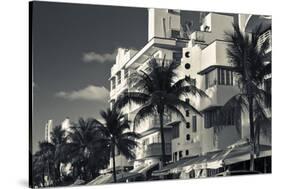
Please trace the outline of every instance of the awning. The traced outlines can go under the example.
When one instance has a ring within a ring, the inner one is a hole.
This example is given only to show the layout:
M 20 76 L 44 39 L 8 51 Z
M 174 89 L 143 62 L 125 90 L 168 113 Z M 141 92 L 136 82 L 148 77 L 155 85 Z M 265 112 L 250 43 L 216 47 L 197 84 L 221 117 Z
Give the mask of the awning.
M 196 169 L 205 169 L 207 167 L 207 163 L 209 159 L 219 153 L 221 151 L 212 151 L 214 152 L 209 152 L 204 155 L 198 156 L 197 158 L 193 159 L 192 160 L 187 162 L 182 165 L 182 171 L 186 172 L 184 173 L 189 173 L 191 170 Z
M 172 173 L 172 174 L 175 173 L 179 173 L 181 171 L 182 165 L 196 158 L 198 156 L 195 156 L 191 157 L 187 157 L 183 158 L 176 162 L 170 164 L 166 166 L 159 170 L 155 171 L 152 172 L 152 176 L 159 176 L 168 175 Z
M 109 183 L 109 182 L 112 178 L 112 174 L 104 174 L 106 175 L 101 175 L 96 178 L 92 181 L 87 184 L 88 185 L 95 185 Z
M 249 143 L 247 143 L 237 146 L 232 147 L 234 148 L 229 148 L 224 150 L 215 156 L 208 160 L 206 169 L 207 168 L 212 169 L 216 169 L 221 167 L 245 161 L 250 160 L 250 157 L 251 147 Z M 271 146 L 265 145 L 260 145 L 259 148 L 260 151 L 258 156 L 254 158 L 259 158 L 271 156 Z
M 138 171 L 138 173 L 144 174 L 144 175 L 150 170 L 159 164 L 160 163 L 153 163 L 151 164 L 147 166 L 146 166 Z

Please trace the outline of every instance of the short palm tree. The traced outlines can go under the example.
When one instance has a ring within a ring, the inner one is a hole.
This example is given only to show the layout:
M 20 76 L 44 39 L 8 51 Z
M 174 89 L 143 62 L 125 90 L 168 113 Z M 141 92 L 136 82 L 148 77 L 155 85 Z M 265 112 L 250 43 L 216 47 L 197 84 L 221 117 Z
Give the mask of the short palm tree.
M 255 133 L 255 122 L 257 123 L 261 121 L 261 119 L 266 119 L 266 115 L 264 111 L 263 104 L 265 98 L 270 99 L 271 97 L 271 92 L 263 90 L 262 86 L 266 75 L 271 73 L 271 68 L 270 55 L 266 51 L 269 44 L 266 40 L 261 46 L 259 43 L 259 39 L 261 32 L 262 27 L 261 25 L 255 29 L 255 31 L 250 34 L 243 33 L 240 29 L 238 25 L 235 24 L 233 25 L 234 31 L 233 33 L 227 33 L 227 40 L 231 42 L 228 46 L 227 51 L 228 58 L 230 59 L 233 67 L 233 70 L 236 74 L 238 78 L 238 85 L 240 89 L 240 93 L 233 96 L 226 104 L 223 109 L 236 107 L 241 110 L 247 110 L 249 114 L 250 134 L 250 142 L 252 146 L 250 162 L 250 170 L 254 170 L 254 165 L 255 143 L 256 138 Z
M 96 138 L 96 127 L 95 120 L 90 118 L 86 120 L 79 118 L 78 123 L 71 127 L 71 132 L 67 134 L 67 142 L 64 146 L 64 151 L 68 154 L 66 158 L 69 160 L 74 168 L 75 174 L 83 179 L 86 180 L 92 179 L 92 173 L 94 174 L 96 173 L 91 165 L 97 166 L 93 168 L 97 168 L 101 167 L 96 165 L 104 162 L 97 159 L 96 158 L 98 154 L 97 145 L 95 142 Z M 96 161 L 96 164 L 93 164 L 93 161 Z M 106 157 L 105 155 L 101 157 Z
M 130 76 L 131 82 L 136 83 L 137 89 L 133 92 L 125 92 L 120 98 L 118 102 L 118 107 L 123 107 L 127 104 L 132 102 L 137 104 L 141 106 L 135 117 L 135 123 L 148 117 L 158 114 L 160 122 L 161 145 L 162 153 L 162 164 L 165 165 L 166 155 L 165 149 L 164 126 L 164 122 L 163 120 L 165 111 L 169 111 L 175 114 L 180 117 L 185 121 L 184 117 L 180 110 L 181 109 L 190 110 L 196 113 L 201 115 L 200 112 L 187 101 L 182 100 L 183 96 L 194 95 L 198 95 L 204 97 L 208 96 L 201 90 L 196 87 L 194 80 L 187 76 L 184 78 L 178 78 L 176 71 L 180 64 L 177 62 L 173 61 L 167 64 L 164 56 L 164 58 L 160 65 L 154 57 L 149 61 L 148 65 L 152 72 L 148 73 L 142 71 L 136 72 Z
M 103 145 L 105 150 L 110 150 L 113 164 L 113 176 L 114 182 L 117 182 L 116 169 L 115 160 L 116 148 L 123 155 L 128 159 L 134 159 L 135 157 L 134 149 L 137 145 L 136 139 L 140 136 L 134 132 L 130 132 L 130 122 L 115 104 L 112 109 L 108 109 L 105 111 L 101 111 L 100 114 L 103 120 L 103 123 L 97 120 L 96 121 L 99 129 L 98 131 L 100 139 L 99 138 L 98 142 Z

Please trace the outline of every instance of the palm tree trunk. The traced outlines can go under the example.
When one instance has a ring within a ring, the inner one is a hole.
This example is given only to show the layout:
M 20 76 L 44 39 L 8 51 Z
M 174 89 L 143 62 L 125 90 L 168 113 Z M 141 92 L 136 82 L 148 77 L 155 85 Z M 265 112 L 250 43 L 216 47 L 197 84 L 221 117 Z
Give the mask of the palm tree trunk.
M 250 143 L 251 147 L 250 158 L 250 171 L 254 171 L 255 167 L 254 166 L 254 162 L 255 146 L 254 128 L 253 113 L 253 97 L 251 96 L 248 97 L 249 105 L 249 116 L 250 132 Z
M 113 175 L 114 183 L 118 182 L 117 181 L 116 172 L 115 157 L 115 145 L 113 145 L 112 148 L 112 154 L 113 168 Z
M 161 140 L 162 156 L 161 160 L 162 164 L 161 168 L 162 167 L 165 166 L 166 160 L 165 144 L 164 132 L 163 119 L 163 112 L 160 112 L 159 114 L 160 124 L 160 128 Z

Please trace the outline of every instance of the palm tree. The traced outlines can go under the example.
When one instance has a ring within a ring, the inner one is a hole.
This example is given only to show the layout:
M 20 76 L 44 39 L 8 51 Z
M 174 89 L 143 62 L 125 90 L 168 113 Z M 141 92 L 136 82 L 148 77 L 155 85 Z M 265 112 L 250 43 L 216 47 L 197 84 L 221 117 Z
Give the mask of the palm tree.
M 149 62 L 148 65 L 152 72 L 148 73 L 142 71 L 136 72 L 130 76 L 131 82 L 137 84 L 137 90 L 134 92 L 125 92 L 120 98 L 118 102 L 118 106 L 122 107 L 129 103 L 135 103 L 142 106 L 135 116 L 135 123 L 153 115 L 158 114 L 160 122 L 161 145 L 162 155 L 162 164 L 165 165 L 166 154 L 165 150 L 164 125 L 163 120 L 165 111 L 169 111 L 175 114 L 184 120 L 185 120 L 183 115 L 180 110 L 180 108 L 190 110 L 200 115 L 200 112 L 187 101 L 182 100 L 183 96 L 194 95 L 198 95 L 204 97 L 208 96 L 201 90 L 196 87 L 194 80 L 187 76 L 184 78 L 177 78 L 176 70 L 180 64 L 174 61 L 168 64 L 164 57 L 161 64 L 158 64 L 156 59 L 152 58 Z
M 57 125 L 59 126 L 54 127 L 52 132 L 51 133 L 51 142 L 54 146 L 55 150 L 54 158 L 55 182 L 55 183 L 57 186 L 60 181 L 61 172 L 60 167 L 61 163 L 69 161 L 66 158 L 66 156 L 63 151 L 63 148 L 66 143 L 66 133 L 64 129 L 63 130 L 61 125 Z
M 240 93 L 233 96 L 226 104 L 223 109 L 231 107 L 235 107 L 239 109 L 248 111 L 250 130 L 250 142 L 252 147 L 250 155 L 250 170 L 254 170 L 254 165 L 255 143 L 256 138 L 255 133 L 255 122 L 259 122 L 261 118 L 266 119 L 265 113 L 263 107 L 263 103 L 266 98 L 271 98 L 271 93 L 262 89 L 262 85 L 267 74 L 271 73 L 271 63 L 268 63 L 270 55 L 265 52 L 269 44 L 266 40 L 261 46 L 259 43 L 259 39 L 262 29 L 262 25 L 258 26 L 251 34 L 247 34 L 242 32 L 237 24 L 232 25 L 234 29 L 234 33 L 227 33 L 227 40 L 231 42 L 228 46 L 227 51 L 228 58 L 230 59 L 233 67 L 233 71 L 237 74 L 238 80 L 238 85 L 240 89 Z
M 101 152 L 100 148 L 95 141 L 97 140 L 96 136 L 96 122 L 94 119 L 90 118 L 86 120 L 79 118 L 78 123 L 71 127 L 71 131 L 67 137 L 68 141 L 64 147 L 65 152 L 68 154 L 67 159 L 70 159 L 76 175 L 81 177 L 81 179 L 88 180 L 92 179 L 97 173 L 98 169 L 103 168 L 106 164 L 106 154 L 101 155 Z
M 43 174 L 40 177 L 42 178 L 42 185 L 44 186 L 46 185 L 45 180 L 45 176 L 47 176 L 49 183 L 48 183 L 50 186 L 50 182 L 54 180 L 54 168 L 53 170 L 54 158 L 55 150 L 54 145 L 48 142 L 44 141 L 45 142 L 39 142 L 39 150 L 35 153 L 34 158 L 34 171 L 35 173 L 39 173 Z M 38 177 L 39 175 L 37 174 L 33 175 Z
M 134 132 L 130 132 L 130 123 L 129 121 L 116 105 L 115 105 L 111 108 L 113 109 L 108 109 L 105 111 L 101 111 L 100 115 L 105 123 L 101 123 L 100 121 L 96 120 L 99 130 L 98 129 L 100 139 L 97 141 L 105 147 L 104 150 L 110 150 L 113 163 L 113 176 L 114 182 L 117 182 L 116 170 L 115 159 L 115 151 L 116 149 L 128 159 L 133 159 L 135 158 L 135 154 L 133 150 L 137 145 L 136 139 L 140 136 Z

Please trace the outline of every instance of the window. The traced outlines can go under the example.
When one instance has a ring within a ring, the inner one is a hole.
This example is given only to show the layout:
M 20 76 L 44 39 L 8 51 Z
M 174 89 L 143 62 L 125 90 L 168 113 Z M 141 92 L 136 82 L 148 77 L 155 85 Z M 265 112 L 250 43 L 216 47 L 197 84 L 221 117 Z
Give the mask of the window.
M 197 131 L 197 121 L 196 116 L 192 116 L 192 131 L 195 132 Z
M 186 117 L 189 117 L 189 110 L 186 110 Z
M 117 80 L 118 86 L 121 82 L 121 74 L 120 70 L 117 74 Z
M 190 69 L 190 64 L 188 63 L 185 64 L 185 69 Z
M 186 124 L 186 128 L 189 129 L 190 127 L 190 122 L 187 122 Z
M 185 57 L 188 58 L 190 57 L 190 52 L 188 51 L 186 52 L 185 53 Z
M 176 30 L 171 30 L 171 38 L 179 38 L 180 36 L 180 31 Z
M 190 155 L 189 154 L 189 150 L 186 150 L 185 153 L 186 156 Z
M 179 136 L 179 124 L 177 125 L 175 125 L 172 130 L 172 133 L 173 139 L 176 138 L 180 137 Z
M 217 70 L 215 69 L 211 71 L 210 72 L 205 74 L 205 87 L 206 89 L 211 87 L 217 84 Z
M 228 112 L 224 112 L 224 114 L 220 116 L 219 109 L 214 109 L 212 110 L 206 111 L 204 114 L 204 128 L 210 128 L 217 125 L 234 125 L 235 123 L 235 114 L 237 114 L 238 113 L 234 111 L 234 109 L 229 110 Z
M 217 68 L 205 74 L 205 89 L 209 88 L 215 85 L 233 85 L 233 72 L 230 70 L 225 69 L 221 68 Z
M 183 158 L 182 157 L 182 151 L 179 151 L 179 159 Z
M 269 78 L 265 80 L 264 83 L 264 89 L 268 94 L 265 99 L 265 106 L 268 108 L 272 107 L 271 106 L 271 78 Z
M 173 157 L 174 161 L 177 161 L 177 152 L 174 152 Z
M 220 78 L 221 78 L 220 84 L 223 85 L 225 84 L 225 73 L 223 69 L 219 69 L 220 71 L 220 76 L 221 74 Z
M 186 140 L 189 141 L 190 139 L 190 134 L 187 134 L 186 136 Z
M 214 110 L 210 110 L 205 112 L 204 115 L 204 127 L 206 128 L 210 128 L 214 126 L 216 124 L 218 111 L 216 109 Z

